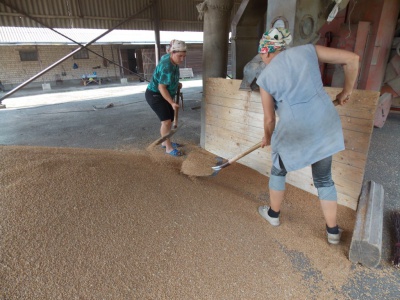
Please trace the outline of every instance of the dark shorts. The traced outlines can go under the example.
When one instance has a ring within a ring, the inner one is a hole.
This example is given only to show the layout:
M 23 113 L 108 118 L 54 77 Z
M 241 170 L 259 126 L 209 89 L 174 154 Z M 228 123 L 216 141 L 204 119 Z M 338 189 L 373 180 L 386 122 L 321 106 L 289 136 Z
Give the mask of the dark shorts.
M 169 120 L 173 121 L 174 119 L 174 111 L 171 105 L 164 99 L 160 93 L 157 93 L 152 91 L 148 89 L 146 89 L 145 96 L 147 102 L 155 113 L 156 113 L 160 121 L 164 121 Z

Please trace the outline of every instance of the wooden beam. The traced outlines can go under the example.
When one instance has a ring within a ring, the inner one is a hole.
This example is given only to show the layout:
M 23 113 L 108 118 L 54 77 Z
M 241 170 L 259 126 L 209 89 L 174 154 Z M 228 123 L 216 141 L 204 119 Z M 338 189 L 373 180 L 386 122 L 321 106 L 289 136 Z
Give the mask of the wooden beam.
M 384 191 L 383 186 L 372 181 L 368 181 L 363 185 L 358 207 L 357 211 L 356 222 L 350 247 L 349 258 L 353 263 L 361 263 L 361 264 L 371 268 L 378 266 L 381 259 L 382 239 L 383 217 L 383 211 Z

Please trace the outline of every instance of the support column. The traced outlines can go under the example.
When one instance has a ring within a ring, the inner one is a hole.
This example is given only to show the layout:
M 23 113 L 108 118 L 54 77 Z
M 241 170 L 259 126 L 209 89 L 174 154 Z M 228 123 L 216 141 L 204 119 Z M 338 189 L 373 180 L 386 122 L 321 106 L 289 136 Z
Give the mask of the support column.
M 153 6 L 154 22 L 155 42 L 156 42 L 155 47 L 155 58 L 156 66 L 159 62 L 159 60 L 161 56 L 160 35 L 160 22 L 158 4 L 159 6 L 159 1 L 157 0 L 153 0 Z
M 203 61 L 202 65 L 203 69 L 203 89 L 204 91 L 207 78 L 212 77 L 220 77 L 225 78 L 227 70 L 228 58 L 229 33 L 231 12 L 233 5 L 233 0 L 206 0 L 196 6 L 198 10 L 201 18 L 204 17 L 203 34 Z M 201 112 L 201 129 L 200 144 L 204 149 L 205 141 L 205 105 L 202 105 Z

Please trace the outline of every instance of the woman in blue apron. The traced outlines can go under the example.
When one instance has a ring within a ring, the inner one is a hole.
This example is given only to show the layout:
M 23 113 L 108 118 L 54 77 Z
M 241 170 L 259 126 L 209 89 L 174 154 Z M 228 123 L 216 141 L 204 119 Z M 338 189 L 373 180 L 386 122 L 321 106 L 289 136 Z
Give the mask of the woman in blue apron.
M 339 244 L 342 230 L 337 226 L 337 192 L 331 175 L 332 155 L 345 149 L 343 135 L 340 118 L 329 96 L 324 90 L 319 67 L 319 63 L 342 64 L 345 77 L 343 90 L 337 96 L 340 105 L 345 105 L 351 94 L 358 74 L 359 58 L 356 54 L 348 51 L 309 44 L 286 49 L 291 40 L 291 33 L 286 28 L 272 28 L 261 38 L 258 52 L 266 66 L 256 81 L 259 86 L 264 113 L 264 135 L 261 147 L 271 145 L 272 160 L 273 164 L 269 181 L 270 197 L 270 205 L 258 207 L 260 215 L 275 227 L 280 224 L 279 215 L 282 202 L 284 198 L 285 182 L 287 172 L 298 170 L 311 165 L 314 184 L 317 189 L 322 209 L 325 219 L 328 242 L 332 244 Z M 279 117 L 279 121 L 275 124 L 275 114 Z

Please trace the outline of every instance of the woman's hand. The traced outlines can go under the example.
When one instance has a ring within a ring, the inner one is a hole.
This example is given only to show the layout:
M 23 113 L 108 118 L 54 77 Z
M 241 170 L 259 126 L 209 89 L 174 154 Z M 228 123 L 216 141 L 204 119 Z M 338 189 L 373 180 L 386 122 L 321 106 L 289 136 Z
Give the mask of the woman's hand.
M 160 84 L 158 86 L 160 92 L 163 97 L 173 108 L 175 110 L 179 109 L 179 104 L 175 103 L 173 98 L 169 93 L 166 85 Z
M 359 56 L 352 52 L 345 50 L 327 47 L 316 45 L 315 47 L 317 54 L 319 62 L 334 64 L 338 64 L 342 65 L 344 73 L 344 81 L 343 90 L 336 98 L 340 105 L 344 105 L 350 98 L 351 93 L 356 85 L 357 78 L 359 69 Z
M 266 147 L 264 146 L 269 146 L 270 144 L 270 140 L 267 141 L 266 137 L 264 136 L 262 140 L 261 147 L 262 148 Z
M 338 100 L 340 105 L 342 106 L 346 104 L 349 100 L 351 95 L 351 93 L 348 93 L 344 91 L 343 91 L 336 96 L 336 100 Z
M 174 110 L 179 110 L 179 104 L 173 102 L 171 105 Z

